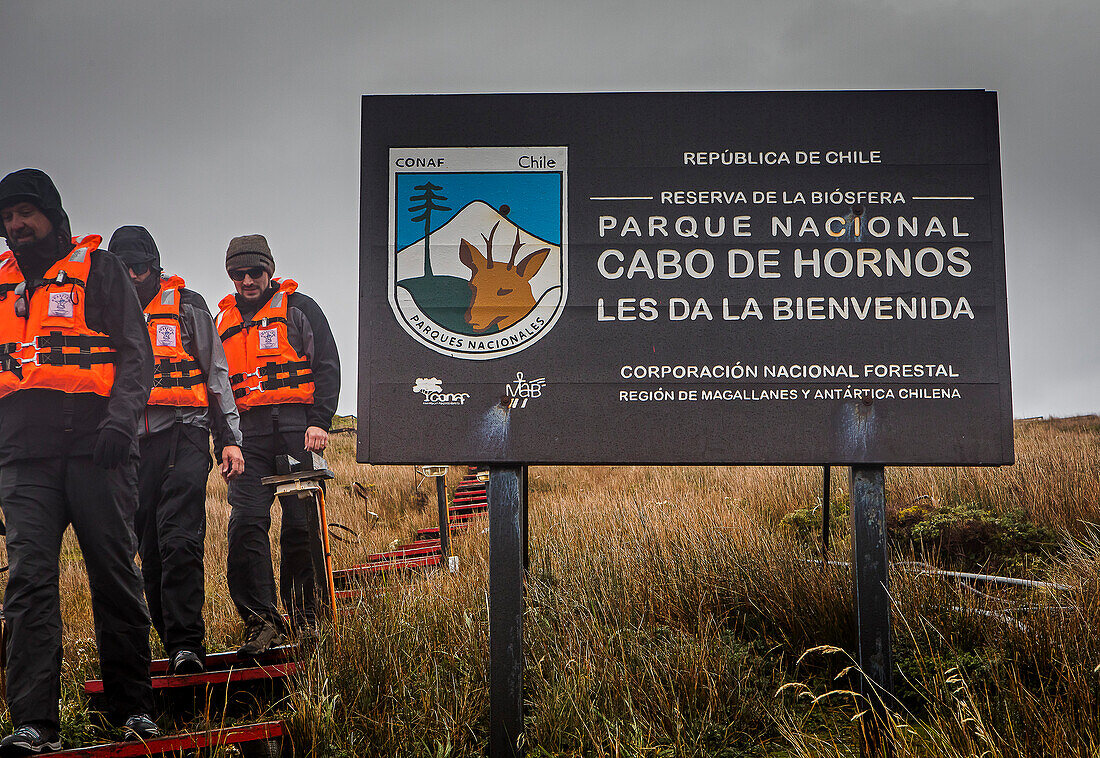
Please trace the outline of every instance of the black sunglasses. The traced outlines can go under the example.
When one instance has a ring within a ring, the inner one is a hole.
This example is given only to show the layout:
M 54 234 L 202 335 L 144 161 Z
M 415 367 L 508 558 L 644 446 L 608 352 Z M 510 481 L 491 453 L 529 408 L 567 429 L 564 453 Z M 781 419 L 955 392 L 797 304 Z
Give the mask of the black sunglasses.
M 253 268 L 241 269 L 235 269 L 228 272 L 229 277 L 234 281 L 243 281 L 246 276 L 247 276 L 254 280 L 259 279 L 266 271 L 266 269 L 259 267 L 251 267 Z
M 139 276 L 143 275 L 150 269 L 150 265 L 147 263 L 136 263 L 129 266 L 130 271 L 132 271 L 134 275 Z

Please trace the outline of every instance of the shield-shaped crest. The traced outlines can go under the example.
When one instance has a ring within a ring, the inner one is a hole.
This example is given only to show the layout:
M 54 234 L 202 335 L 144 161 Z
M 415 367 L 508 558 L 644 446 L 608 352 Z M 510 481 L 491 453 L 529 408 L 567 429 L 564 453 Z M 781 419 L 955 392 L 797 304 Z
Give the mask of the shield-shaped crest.
M 389 300 L 394 313 L 406 332 L 420 343 L 444 355 L 469 360 L 484 360 L 521 352 L 551 330 L 564 308 L 567 291 L 566 147 L 508 148 L 391 148 L 390 196 L 391 216 L 389 274 Z

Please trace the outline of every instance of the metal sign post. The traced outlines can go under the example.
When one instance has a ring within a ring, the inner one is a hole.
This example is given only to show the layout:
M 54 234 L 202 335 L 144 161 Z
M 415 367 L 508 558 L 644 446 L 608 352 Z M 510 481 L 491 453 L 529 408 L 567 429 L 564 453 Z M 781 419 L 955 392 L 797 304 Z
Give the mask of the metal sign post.
M 523 467 L 512 464 L 491 466 L 488 489 L 490 542 L 489 608 L 491 677 L 490 684 L 490 757 L 495 758 L 510 758 L 523 755 L 523 747 L 519 740 L 523 733 L 523 700 L 524 644 L 523 626 L 524 600 L 523 526 L 520 485 Z
M 439 532 L 443 567 L 449 568 L 450 562 L 450 519 L 447 505 L 446 486 L 445 478 L 448 470 L 448 465 L 427 465 L 418 467 L 423 476 L 436 478 L 436 486 Z
M 884 467 L 880 465 L 852 466 L 850 480 L 852 526 L 853 574 L 858 641 L 858 663 L 862 673 L 861 690 L 868 699 L 876 718 L 876 724 L 867 735 L 873 742 L 877 742 L 877 721 L 883 717 L 893 702 L 891 630 L 891 608 L 889 592 Z
M 521 496 L 522 520 L 522 542 L 523 566 L 526 573 L 529 569 L 529 532 L 528 465 L 524 464 L 521 468 L 520 492 Z

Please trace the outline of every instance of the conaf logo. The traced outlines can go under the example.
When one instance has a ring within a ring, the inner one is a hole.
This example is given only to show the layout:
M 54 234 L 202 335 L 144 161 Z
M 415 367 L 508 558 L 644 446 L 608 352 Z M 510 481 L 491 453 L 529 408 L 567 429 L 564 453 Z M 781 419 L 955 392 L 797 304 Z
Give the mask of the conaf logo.
M 413 393 L 423 393 L 425 405 L 463 405 L 470 396 L 469 393 L 444 393 L 441 379 L 433 378 L 417 378 L 413 388 Z
M 467 360 L 485 360 L 520 352 L 549 332 L 563 311 L 566 298 L 566 147 L 531 148 L 392 148 L 390 154 L 391 243 L 389 265 L 389 303 L 400 324 L 414 339 L 440 354 Z

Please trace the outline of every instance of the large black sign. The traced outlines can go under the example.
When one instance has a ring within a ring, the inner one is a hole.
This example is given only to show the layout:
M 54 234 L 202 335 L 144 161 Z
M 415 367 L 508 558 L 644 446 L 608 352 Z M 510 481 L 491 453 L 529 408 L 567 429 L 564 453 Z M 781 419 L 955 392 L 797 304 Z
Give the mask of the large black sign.
M 363 100 L 359 460 L 368 462 L 1005 464 L 1013 461 L 1007 317 L 996 95 L 981 91 L 704 93 L 405 96 L 367 96 Z

